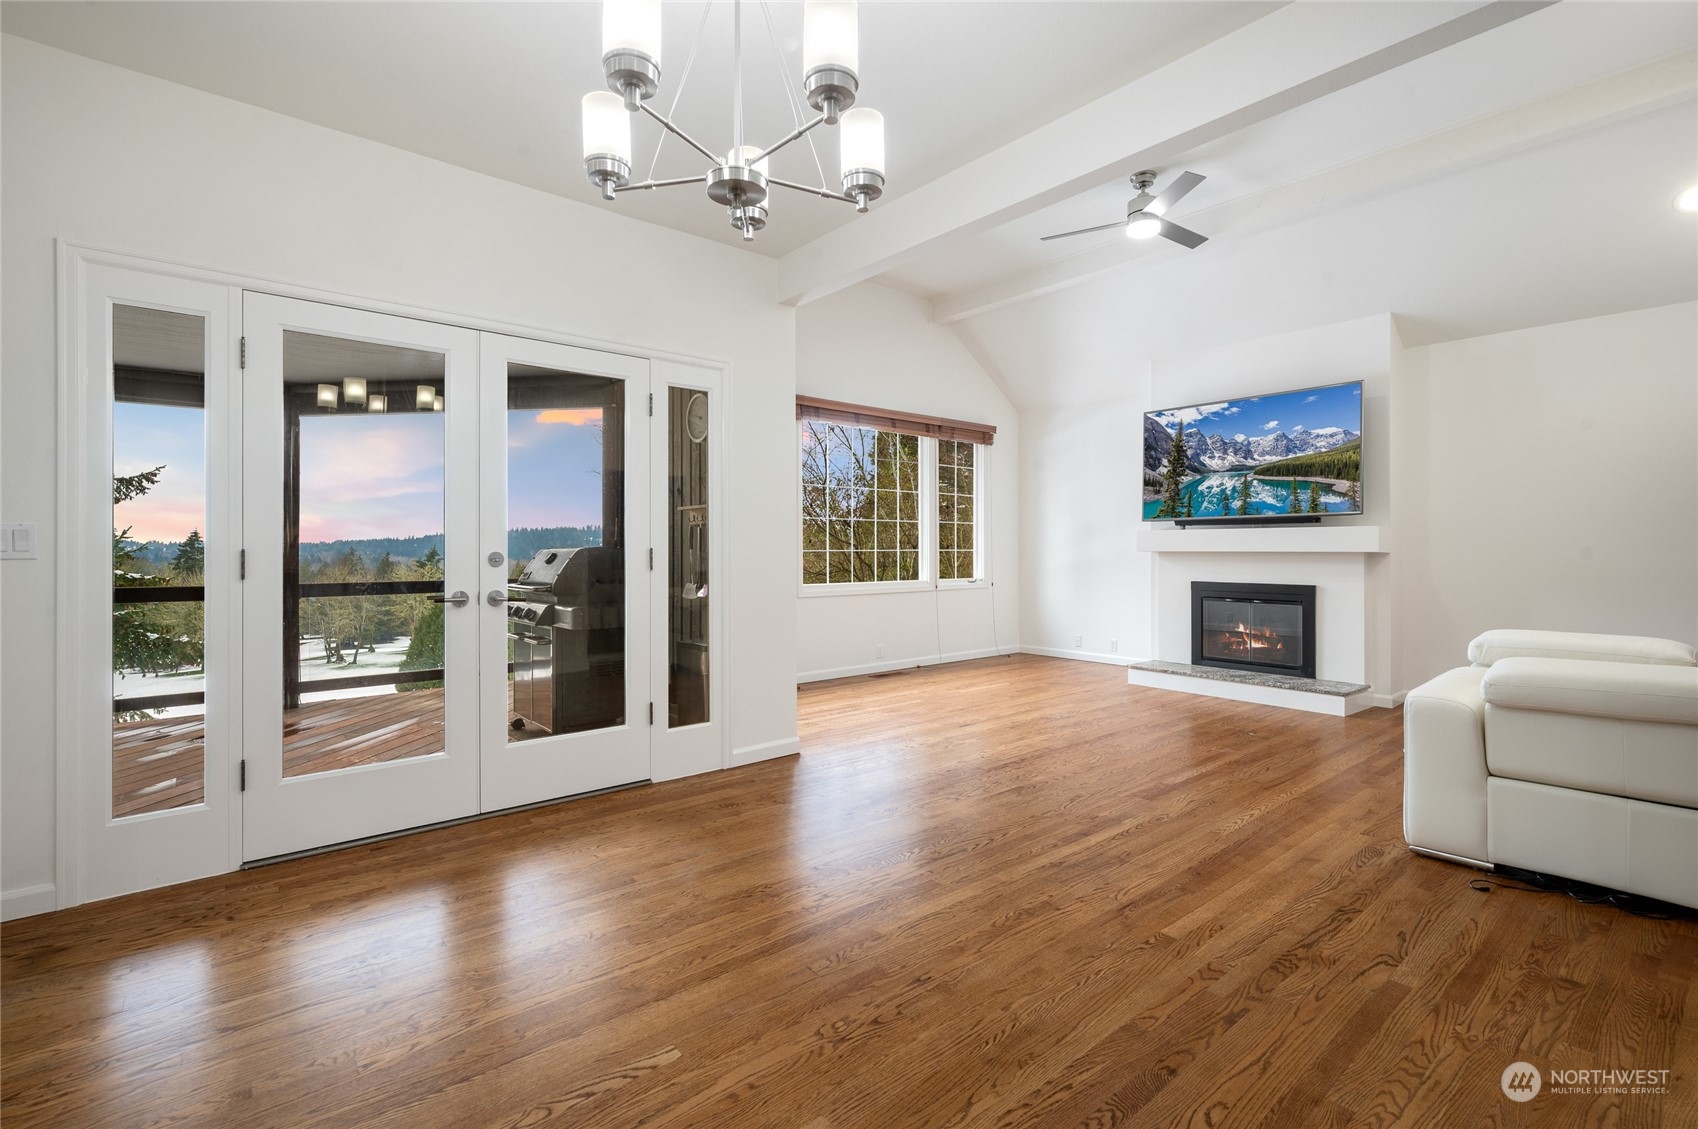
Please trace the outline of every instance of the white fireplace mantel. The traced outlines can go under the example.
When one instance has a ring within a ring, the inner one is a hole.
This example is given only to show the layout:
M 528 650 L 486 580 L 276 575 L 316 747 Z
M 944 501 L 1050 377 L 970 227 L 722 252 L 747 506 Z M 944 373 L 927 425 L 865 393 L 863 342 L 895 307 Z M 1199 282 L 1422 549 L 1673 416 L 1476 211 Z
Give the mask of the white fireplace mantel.
M 1140 552 L 1163 553 L 1342 553 L 1377 554 L 1390 552 L 1382 543 L 1381 527 L 1362 525 L 1307 525 L 1251 528 L 1222 526 L 1179 528 L 1165 525 L 1139 529 L 1135 536 L 1135 547 Z

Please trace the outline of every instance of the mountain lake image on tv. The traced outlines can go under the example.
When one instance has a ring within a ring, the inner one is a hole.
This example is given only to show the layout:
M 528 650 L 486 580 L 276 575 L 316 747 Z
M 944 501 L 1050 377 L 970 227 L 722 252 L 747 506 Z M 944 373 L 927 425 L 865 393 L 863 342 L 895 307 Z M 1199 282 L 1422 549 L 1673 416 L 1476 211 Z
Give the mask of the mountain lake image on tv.
M 1144 415 L 1143 520 L 1276 519 L 1305 515 L 1361 514 L 1361 381 L 1274 394 L 1149 412 Z

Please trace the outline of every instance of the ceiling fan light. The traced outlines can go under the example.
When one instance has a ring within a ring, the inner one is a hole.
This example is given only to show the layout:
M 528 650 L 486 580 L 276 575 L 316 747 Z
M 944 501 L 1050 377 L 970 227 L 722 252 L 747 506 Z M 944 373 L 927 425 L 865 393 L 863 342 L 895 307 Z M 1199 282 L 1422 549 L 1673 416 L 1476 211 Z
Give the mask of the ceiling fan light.
M 1698 213 L 1698 184 L 1687 189 L 1676 198 L 1674 205 L 1677 210 L 1688 213 Z
M 317 406 L 334 410 L 338 405 L 338 399 L 339 391 L 337 385 L 333 384 L 319 383 L 317 387 Z
M 417 386 L 415 393 L 415 410 L 426 411 L 432 410 L 436 395 L 434 386 L 421 384 Z
M 434 398 L 432 406 L 432 410 L 436 412 L 442 412 L 444 409 L 444 401 L 441 394 L 437 394 Z
M 367 398 L 367 389 L 365 379 L 360 377 L 347 377 L 342 380 L 342 396 L 344 401 L 351 404 L 365 403 Z
M 387 409 L 387 396 L 383 394 L 373 394 L 368 398 L 367 405 L 367 410 L 371 413 L 384 413 Z
M 1161 217 L 1145 212 L 1139 212 L 1128 218 L 1126 226 L 1126 235 L 1129 239 L 1142 240 L 1152 238 L 1160 233 L 1162 225 Z

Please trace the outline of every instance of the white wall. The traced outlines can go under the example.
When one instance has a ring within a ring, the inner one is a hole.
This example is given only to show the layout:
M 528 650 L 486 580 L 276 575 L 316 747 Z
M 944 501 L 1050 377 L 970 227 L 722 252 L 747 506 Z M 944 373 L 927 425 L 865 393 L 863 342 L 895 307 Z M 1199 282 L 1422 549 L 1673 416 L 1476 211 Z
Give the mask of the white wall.
M 1106 662 L 1123 662 L 1152 657 L 1151 556 L 1134 549 L 1141 508 L 1142 415 L 1148 396 L 1148 365 L 1125 377 L 1130 395 L 1112 402 L 1087 406 L 1022 412 L 1022 505 L 1021 568 L 1029 581 L 1023 588 L 1022 625 L 1026 651 Z
M 1698 643 L 1698 304 L 1685 303 L 1409 349 L 1418 442 L 1411 454 L 1410 478 L 1419 484 L 1402 541 L 1406 678 L 1410 686 L 1464 661 L 1467 640 L 1492 627 L 1524 627 L 1655 635 Z
M 994 425 L 998 429 L 988 457 L 989 586 L 895 593 L 799 596 L 797 618 L 798 672 L 804 681 L 987 655 L 1015 649 L 1020 641 L 1020 430 L 1018 413 L 950 330 L 930 324 L 926 301 L 868 282 L 799 309 L 796 327 L 797 393 L 882 408 L 915 412 Z M 786 480 L 796 511 L 797 455 L 792 425 L 792 464 Z M 794 543 L 788 556 L 791 592 L 798 589 Z
M 1323 650 L 1321 676 L 1372 683 L 1380 704 L 1465 659 L 1466 641 L 1492 626 L 1518 626 L 1657 635 L 1698 642 L 1698 305 L 1685 303 L 1407 349 L 1385 315 L 1155 361 L 1146 380 L 1127 377 L 1128 395 L 1107 404 L 1024 412 L 1024 576 L 1024 639 L 1036 649 L 1067 650 L 1082 632 L 1087 652 L 1099 652 L 1117 635 L 1125 657 L 1181 658 L 1189 643 L 1179 621 L 1190 613 L 1173 593 L 1193 579 L 1249 578 L 1237 554 L 1184 553 L 1158 560 L 1133 550 L 1140 444 L 1130 438 L 1142 410 L 1256 391 L 1364 378 L 1365 515 L 1333 523 L 1377 525 L 1387 552 L 1341 573 L 1335 559 L 1256 553 L 1268 580 L 1329 584 L 1363 616 L 1364 642 L 1340 670 Z M 1307 561 L 1315 580 L 1290 575 Z
M 794 311 L 771 302 L 772 266 L 767 260 L 336 132 L 7 36 L 2 51 L 4 381 L 0 391 L 0 515 L 37 524 L 40 558 L 0 564 L 0 613 L 8 646 L 0 652 L 0 786 L 3 790 L 0 888 L 13 893 L 50 884 L 54 873 L 55 346 L 55 237 L 371 298 L 520 324 L 641 351 L 668 351 L 729 361 L 732 411 L 728 500 L 730 715 L 733 748 L 742 759 L 795 749 L 794 460 Z M 561 152 L 562 175 L 577 175 L 575 153 Z

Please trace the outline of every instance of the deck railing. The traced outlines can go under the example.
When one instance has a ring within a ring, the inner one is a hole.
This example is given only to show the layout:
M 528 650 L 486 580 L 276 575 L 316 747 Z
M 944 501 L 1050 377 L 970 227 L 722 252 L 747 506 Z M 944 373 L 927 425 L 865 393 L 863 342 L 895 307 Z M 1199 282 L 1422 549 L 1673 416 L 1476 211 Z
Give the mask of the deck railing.
M 440 594 L 445 590 L 442 580 L 406 580 L 326 583 L 303 583 L 298 586 L 300 598 L 337 598 Z M 312 693 L 379 686 L 441 681 L 445 674 L 441 668 L 403 671 L 393 670 L 323 679 L 300 680 L 298 656 L 293 682 L 303 691 Z M 204 585 L 143 585 L 114 587 L 112 593 L 113 606 L 149 604 L 205 602 Z M 113 698 L 113 712 L 141 711 L 205 703 L 204 690 L 169 694 Z

